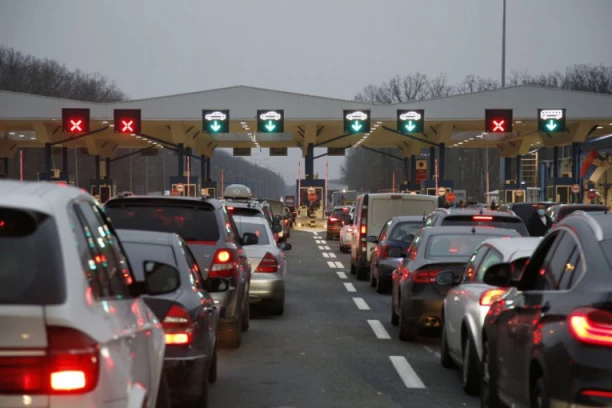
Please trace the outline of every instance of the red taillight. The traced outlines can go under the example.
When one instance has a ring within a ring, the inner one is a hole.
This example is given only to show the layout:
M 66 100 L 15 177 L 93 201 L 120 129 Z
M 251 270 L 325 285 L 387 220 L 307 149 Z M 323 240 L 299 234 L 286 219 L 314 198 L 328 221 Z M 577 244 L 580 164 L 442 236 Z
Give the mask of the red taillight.
M 233 211 L 234 209 L 234 207 L 227 207 L 228 212 L 229 211 Z
M 607 398 L 612 399 L 612 392 L 608 391 L 596 390 L 583 390 L 581 394 L 588 397 L 601 398 Z
M 41 356 L 0 357 L 0 394 L 77 394 L 89 392 L 97 386 L 99 375 L 99 346 L 95 341 L 85 334 L 77 330 L 63 327 L 47 327 L 48 350 L 40 350 Z M 27 350 L 32 353 L 38 350 Z
M 337 222 L 338 220 L 338 218 L 334 217 L 330 217 L 329 220 L 329 222 Z
M 168 345 L 185 345 L 190 344 L 192 340 L 193 326 L 191 318 L 187 310 L 178 305 L 172 305 L 172 306 L 163 320 L 162 325 L 165 335 L 165 343 Z
M 473 220 L 478 221 L 492 221 L 493 219 L 493 217 L 491 216 L 473 216 Z
M 389 245 L 384 245 L 379 253 L 379 256 L 383 258 L 389 257 L 388 256 L 389 249 L 392 247 Z
M 587 308 L 579 308 L 571 313 L 569 317 L 569 327 L 571 334 L 578 340 L 590 344 L 604 346 L 612 346 L 612 312 L 599 309 Z
M 273 273 L 278 272 L 279 265 L 277 260 L 275 256 L 268 252 L 265 255 L 258 266 L 255 272 L 266 273 Z
M 437 275 L 442 271 L 438 270 L 423 270 L 421 271 L 417 271 L 412 275 L 412 279 L 414 283 L 422 283 L 424 284 L 435 283 Z
M 362 225 L 360 231 L 361 234 L 364 235 L 366 234 L 367 230 L 367 229 L 366 225 Z
M 499 300 L 506 292 L 506 290 L 504 289 L 491 289 L 486 291 L 481 294 L 479 302 L 481 306 L 488 306 L 492 305 L 495 301 Z
M 347 227 L 347 232 L 350 233 L 352 233 L 353 230 L 350 226 L 348 229 Z
M 288 220 L 286 218 L 284 221 L 285 226 L 286 225 L 288 224 Z
M 224 249 L 218 249 L 215 254 L 209 274 L 209 277 L 214 278 L 229 278 L 233 276 L 235 267 L 234 262 L 234 257 L 232 252 L 228 250 Z

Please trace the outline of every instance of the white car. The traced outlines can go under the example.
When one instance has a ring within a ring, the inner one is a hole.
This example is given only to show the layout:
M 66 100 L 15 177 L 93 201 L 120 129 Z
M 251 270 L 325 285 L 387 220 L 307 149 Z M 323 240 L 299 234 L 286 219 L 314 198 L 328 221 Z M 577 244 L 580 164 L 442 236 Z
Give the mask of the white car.
M 209 121 L 214 120 L 218 120 L 222 121 L 226 120 L 227 116 L 224 113 L 217 111 L 209 114 L 207 114 L 205 115 L 205 119 Z
M 410 111 L 400 115 L 400 120 L 413 120 L 417 121 L 421 119 L 421 114 L 415 111 Z
M 139 296 L 145 283 L 135 281 L 121 245 L 103 212 L 89 195 L 77 188 L 61 186 L 51 183 L 23 183 L 12 181 L 0 181 L 0 333 L 0 407 L 17 407 L 81 408 L 85 407 L 132 408 L 169 406 L 167 383 L 162 373 L 165 344 L 161 324 Z M 146 286 L 155 285 L 148 278 Z
M 518 274 L 524 265 L 540 242 L 542 237 L 519 237 L 515 238 L 492 238 L 485 241 L 478 247 L 469 261 L 458 285 L 449 290 L 443 304 L 443 313 L 441 359 L 442 365 L 447 368 L 452 368 L 459 364 L 463 370 L 463 388 L 467 394 L 478 394 L 481 378 L 479 373 L 482 353 L 482 330 L 485 318 L 491 304 L 505 293 L 507 289 L 488 285 L 483 282 L 483 277 L 486 271 L 490 266 L 500 263 L 511 263 Z
M 340 251 L 344 253 L 350 253 L 351 247 L 351 239 L 353 231 L 353 224 L 345 224 L 340 231 L 339 241 Z
M 266 113 L 260 115 L 260 119 L 265 120 L 280 120 L 282 116 L 278 112 L 274 111 L 270 111 Z
M 552 119 L 557 120 L 561 119 L 563 116 L 563 111 L 561 110 L 542 110 L 540 113 L 540 118 L 544 120 Z
M 366 113 L 359 111 L 345 115 L 348 120 L 365 120 L 369 117 L 368 116 Z

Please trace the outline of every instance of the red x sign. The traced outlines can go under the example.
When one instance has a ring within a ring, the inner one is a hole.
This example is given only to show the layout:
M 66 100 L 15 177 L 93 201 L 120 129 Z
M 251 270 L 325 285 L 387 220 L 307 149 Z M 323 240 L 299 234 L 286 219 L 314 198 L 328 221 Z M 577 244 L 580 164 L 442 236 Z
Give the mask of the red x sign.
M 81 124 L 82 124 L 82 120 L 70 120 L 71 125 L 71 129 L 70 130 L 74 132 L 74 131 L 78 131 L 78 132 L 82 131 Z
M 485 109 L 485 132 L 500 133 L 509 133 L 513 132 L 513 113 L 512 109 Z
M 114 130 L 116 133 L 131 134 L 137 134 L 141 133 L 141 111 L 137 109 L 116 109 L 114 112 L 114 123 L 115 125 Z
M 504 120 L 496 121 L 495 120 L 493 121 L 494 127 L 493 131 L 498 131 L 503 132 L 504 130 L 503 124 L 506 122 Z
M 81 132 L 90 132 L 90 113 L 89 109 L 71 108 L 62 108 L 62 131 L 67 133 L 72 132 L 72 133 Z
M 133 126 L 133 120 L 128 121 L 130 122 L 124 120 L 123 122 L 122 120 L 122 132 L 133 132 L 132 124 Z

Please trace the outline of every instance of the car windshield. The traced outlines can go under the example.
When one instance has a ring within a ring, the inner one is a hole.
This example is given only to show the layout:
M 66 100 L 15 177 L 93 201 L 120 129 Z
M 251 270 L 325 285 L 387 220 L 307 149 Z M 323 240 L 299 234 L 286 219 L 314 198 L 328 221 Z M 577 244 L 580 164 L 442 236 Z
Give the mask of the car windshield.
M 59 243 L 59 237 L 54 219 L 46 215 L 5 208 L 0 208 L 0 304 L 29 305 L 53 305 L 63 303 L 66 295 L 64 271 Z
M 495 237 L 499 238 L 501 236 L 499 235 L 475 234 L 440 235 L 434 235 L 429 238 L 425 255 L 426 258 L 453 257 L 464 256 L 469 257 L 484 240 Z
M 414 235 L 421 229 L 423 225 L 422 220 L 417 222 L 401 222 L 396 225 L 392 230 L 389 236 L 388 241 L 404 241 L 407 236 L 411 234 Z
M 499 216 L 481 215 L 449 215 L 443 219 L 441 225 L 444 226 L 487 226 L 497 228 L 512 229 L 517 231 L 523 236 L 530 236 L 524 223 L 520 218 Z
M 106 207 L 106 213 L 111 219 L 113 226 L 117 229 L 141 230 L 178 233 L 185 241 L 195 241 L 218 242 L 220 235 L 214 210 L 201 206 L 165 205 L 157 203 L 150 205 L 127 205 Z
M 259 223 L 252 223 L 245 220 L 235 219 L 236 225 L 241 236 L 245 233 L 251 233 L 255 234 L 258 238 L 258 245 L 270 245 L 269 235 L 267 230 L 267 226 Z

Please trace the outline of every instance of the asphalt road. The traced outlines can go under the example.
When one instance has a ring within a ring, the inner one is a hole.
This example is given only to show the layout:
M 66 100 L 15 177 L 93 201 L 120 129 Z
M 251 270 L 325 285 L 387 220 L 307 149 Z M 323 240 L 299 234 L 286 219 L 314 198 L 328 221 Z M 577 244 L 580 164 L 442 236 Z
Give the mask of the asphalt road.
M 288 269 L 285 316 L 269 318 L 263 311 L 253 310 L 250 331 L 243 335 L 242 346 L 236 350 L 221 350 L 219 357 L 219 375 L 217 383 L 210 387 L 209 406 L 215 408 L 249 408 L 406 407 L 478 407 L 478 399 L 464 394 L 461 388 L 459 371 L 441 368 L 439 361 L 439 338 L 424 338 L 415 343 L 401 342 L 398 338 L 398 329 L 390 324 L 390 295 L 377 295 L 367 282 L 359 282 L 350 272 L 350 256 L 339 252 L 338 241 L 324 241 L 324 233 L 292 231 L 293 251 L 287 251 Z

